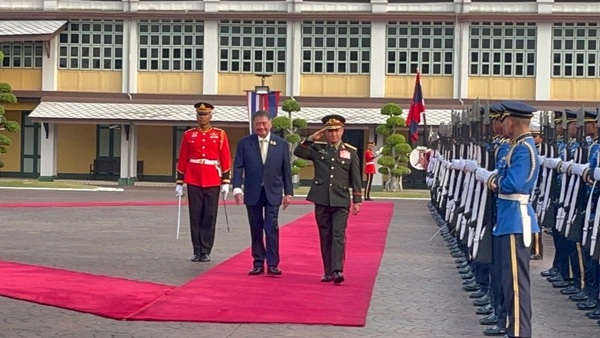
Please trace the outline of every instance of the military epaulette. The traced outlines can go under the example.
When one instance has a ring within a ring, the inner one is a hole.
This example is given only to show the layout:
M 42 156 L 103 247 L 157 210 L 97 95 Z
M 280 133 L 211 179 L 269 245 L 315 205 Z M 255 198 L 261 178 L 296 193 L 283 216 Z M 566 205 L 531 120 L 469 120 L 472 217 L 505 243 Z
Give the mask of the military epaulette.
M 195 130 L 199 129 L 195 127 L 188 129 L 185 131 L 185 133 Z
M 346 143 L 344 143 L 345 146 L 356 151 L 357 149 L 357 148 L 350 144 Z
M 217 131 L 224 131 L 224 130 L 220 128 L 213 127 L 211 128 Z
M 327 144 L 327 142 L 319 141 L 315 141 L 312 143 L 319 144 Z

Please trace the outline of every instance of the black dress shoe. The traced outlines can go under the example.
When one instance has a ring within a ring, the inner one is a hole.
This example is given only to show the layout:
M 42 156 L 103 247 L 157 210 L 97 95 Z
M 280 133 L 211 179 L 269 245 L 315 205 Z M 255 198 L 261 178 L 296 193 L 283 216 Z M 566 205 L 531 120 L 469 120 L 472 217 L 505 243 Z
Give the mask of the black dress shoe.
M 560 290 L 560 293 L 564 295 L 574 295 L 580 292 L 581 290 L 573 285 L 570 285 L 570 286 L 564 289 Z
M 562 276 L 558 275 L 554 275 L 554 276 L 549 277 L 548 276 L 547 281 L 551 283 L 562 281 L 563 281 L 563 280 Z
M 541 272 L 540 275 L 543 277 L 552 277 L 557 275 L 558 273 L 558 271 L 556 269 L 552 268 Z
M 480 298 L 486 295 L 486 294 L 487 293 L 482 290 L 477 290 L 479 291 L 474 292 L 469 295 L 469 298 L 475 299 L 476 298 Z
M 485 296 L 474 300 L 473 303 L 474 306 L 485 306 L 489 304 L 490 304 L 491 299 L 487 296 Z
M 481 319 L 480 318 L 479 323 L 482 325 L 493 325 L 497 323 L 498 322 L 498 318 L 496 314 L 493 313 Z
M 464 253 L 461 251 L 462 252 L 457 252 L 452 254 L 451 256 L 454 258 L 462 258 L 464 257 Z
M 339 284 L 345 281 L 345 279 L 342 272 L 338 271 L 335 271 L 334 274 L 334 284 Z
M 210 260 L 210 255 L 206 254 L 201 254 L 200 257 L 200 261 L 203 262 L 209 262 Z
M 463 290 L 469 292 L 476 292 L 480 290 L 481 288 L 479 284 L 473 283 L 475 284 L 468 284 L 463 286 Z
M 464 258 L 457 258 L 459 259 L 455 259 L 455 263 L 459 264 L 462 263 L 466 262 L 466 259 Z
M 560 281 L 559 281 L 552 283 L 552 286 L 555 288 L 563 288 L 567 287 L 571 285 L 571 283 L 567 281 L 562 280 Z
M 473 272 L 472 271 L 470 267 L 466 266 L 466 267 L 459 269 L 458 268 L 458 272 L 461 274 L 465 274 Z
M 329 282 L 333 281 L 333 277 L 330 275 L 325 275 L 321 278 L 321 282 Z
M 461 274 L 461 277 L 463 280 L 470 279 L 475 277 L 475 273 L 474 275 L 473 272 L 469 272 L 465 274 Z
M 576 294 L 569 296 L 569 300 L 577 302 L 581 302 L 585 301 L 589 298 L 585 292 L 586 291 L 581 290 Z
M 586 313 L 586 316 L 591 319 L 600 319 L 600 309 L 597 309 L 591 312 Z
M 581 303 L 577 303 L 577 308 L 580 310 L 592 310 L 597 308 L 597 301 L 593 299 L 589 299 L 586 301 Z
M 463 280 L 463 285 L 477 284 L 476 283 L 476 278 L 469 278 L 471 279 Z
M 493 325 L 495 326 L 489 327 L 483 330 L 483 334 L 487 336 L 501 336 L 506 335 L 507 331 L 506 328 L 502 328 L 497 326 L 498 325 Z
M 200 256 L 198 255 L 194 255 L 191 257 L 191 261 L 193 262 L 197 262 L 200 261 Z
M 275 266 L 269 266 L 267 271 L 269 275 L 282 275 L 282 271 Z
M 255 267 L 251 270 L 249 271 L 249 275 L 259 275 L 264 273 L 264 267 L 260 266 L 262 267 Z
M 467 267 L 468 265 L 468 263 L 466 262 L 462 262 L 464 263 L 458 263 L 456 267 L 457 269 L 461 269 Z
M 487 305 L 476 309 L 476 314 L 479 315 L 489 315 L 493 313 L 494 313 L 494 309 L 492 305 L 489 304 Z

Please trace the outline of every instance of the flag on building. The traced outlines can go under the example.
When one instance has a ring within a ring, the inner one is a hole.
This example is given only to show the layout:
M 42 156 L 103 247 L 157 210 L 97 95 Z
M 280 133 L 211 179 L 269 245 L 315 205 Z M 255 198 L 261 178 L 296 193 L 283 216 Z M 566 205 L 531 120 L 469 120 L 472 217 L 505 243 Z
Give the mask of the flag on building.
M 273 91 L 267 94 L 258 94 L 254 91 L 246 91 L 247 99 L 248 118 L 249 124 L 249 128 L 251 135 L 253 132 L 252 115 L 259 110 L 263 110 L 267 111 L 272 119 L 278 116 L 278 109 L 280 101 L 280 91 Z
M 418 141 L 418 126 L 421 120 L 421 114 L 425 112 L 425 106 L 420 79 L 420 73 L 417 71 L 415 86 L 413 95 L 408 114 L 408 117 L 406 121 L 406 125 L 409 126 L 409 131 L 412 143 Z

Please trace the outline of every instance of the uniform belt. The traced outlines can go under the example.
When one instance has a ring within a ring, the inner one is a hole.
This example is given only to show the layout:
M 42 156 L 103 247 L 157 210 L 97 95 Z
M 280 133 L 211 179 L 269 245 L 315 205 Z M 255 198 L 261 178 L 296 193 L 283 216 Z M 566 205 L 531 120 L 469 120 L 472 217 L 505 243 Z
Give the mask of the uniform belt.
M 217 160 L 199 159 L 190 159 L 189 162 L 198 164 L 213 165 L 217 165 L 218 163 L 218 161 Z
M 374 162 L 366 162 L 366 165 L 370 165 L 374 164 Z
M 519 204 L 519 208 L 522 224 L 522 228 L 523 240 L 526 247 L 529 247 L 531 243 L 531 219 L 528 214 L 527 206 L 530 199 L 530 195 L 520 194 L 499 194 L 498 198 L 506 200 L 517 201 Z

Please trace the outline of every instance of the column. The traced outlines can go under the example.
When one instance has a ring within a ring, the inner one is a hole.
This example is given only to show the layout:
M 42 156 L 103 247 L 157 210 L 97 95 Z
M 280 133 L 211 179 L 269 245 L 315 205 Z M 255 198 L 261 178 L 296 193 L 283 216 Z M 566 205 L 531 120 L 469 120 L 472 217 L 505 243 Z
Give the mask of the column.
M 40 175 L 38 179 L 41 181 L 53 181 L 57 173 L 56 170 L 56 165 L 57 135 L 57 125 L 54 123 L 42 123 L 41 134 L 41 152 Z
M 292 20 L 288 22 L 287 31 L 288 29 L 287 38 L 287 51 L 286 58 L 288 61 L 286 67 L 287 78 L 286 81 L 286 94 L 290 96 L 300 96 L 302 61 L 302 21 L 296 21 Z
M 120 170 L 120 177 L 118 181 L 118 185 L 133 186 L 136 178 L 137 170 L 137 130 L 136 126 L 132 124 L 121 125 L 121 137 Z
M 470 23 L 466 22 L 456 23 L 455 30 L 455 59 L 453 71 L 454 73 L 454 99 L 468 98 L 469 72 L 470 55 L 469 51 L 470 47 L 469 43 L 470 35 Z
M 57 91 L 58 67 L 58 43 L 59 37 L 58 35 L 48 42 L 44 42 L 42 61 L 42 91 Z
M 551 86 L 552 58 L 552 23 L 540 22 L 537 25 L 537 35 L 536 66 L 536 93 L 535 100 L 550 100 Z
M 217 20 L 208 20 L 204 22 L 204 55 L 203 78 L 203 95 L 214 95 L 218 94 L 219 66 L 219 29 Z M 209 48 L 205 47 L 209 45 Z
M 386 39 L 387 35 L 386 26 L 386 22 L 375 21 L 371 23 L 371 52 L 370 59 L 372 59 L 370 73 L 370 97 L 385 97 L 386 65 Z
M 133 94 L 137 93 L 138 54 L 139 52 L 138 27 L 138 21 L 135 19 L 130 19 L 128 20 L 124 20 L 124 32 L 123 51 L 122 82 L 122 92 L 128 94 Z

